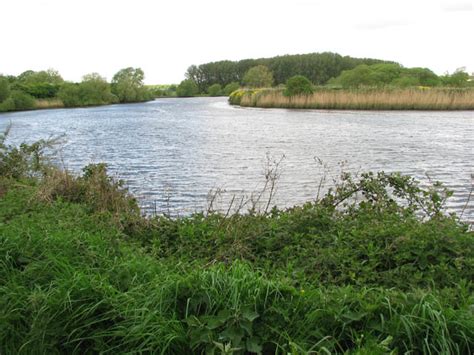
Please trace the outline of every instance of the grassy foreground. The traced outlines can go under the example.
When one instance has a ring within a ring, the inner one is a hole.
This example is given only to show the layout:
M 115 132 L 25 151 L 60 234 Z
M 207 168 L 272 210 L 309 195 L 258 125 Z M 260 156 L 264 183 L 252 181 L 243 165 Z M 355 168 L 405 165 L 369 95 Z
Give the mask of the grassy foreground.
M 439 186 L 424 191 L 410 178 L 382 173 L 363 175 L 359 180 L 344 175 L 340 185 L 320 200 L 286 210 L 227 216 L 214 212 L 175 219 L 165 217 L 143 218 L 134 200 L 117 182 L 107 177 L 104 164 L 85 167 L 83 176 L 76 177 L 47 165 L 42 154 L 46 141 L 34 145 L 17 147 L 0 146 L 0 351 L 4 354 L 90 354 L 94 353 L 229 354 L 257 353 L 270 354 L 404 354 L 468 354 L 474 352 L 474 235 L 454 217 L 442 214 L 442 204 L 449 194 Z
M 474 89 L 468 89 L 429 88 L 395 89 L 369 89 L 339 90 L 321 88 L 309 95 L 285 96 L 282 89 L 267 89 L 239 90 L 232 93 L 229 99 L 231 104 L 247 107 L 276 108 L 319 109 L 382 110 L 474 110 Z

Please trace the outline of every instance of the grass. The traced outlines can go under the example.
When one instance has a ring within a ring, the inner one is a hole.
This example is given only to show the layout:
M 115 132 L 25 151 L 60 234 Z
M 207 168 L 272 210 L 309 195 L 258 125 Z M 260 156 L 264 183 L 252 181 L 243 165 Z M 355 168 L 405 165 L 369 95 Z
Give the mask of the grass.
M 44 109 L 59 108 L 63 108 L 65 107 L 63 102 L 59 99 L 36 99 L 35 102 L 35 109 Z
M 49 142 L 39 142 L 34 146 L 9 147 L 0 139 L 0 310 L 0 348 L 2 354 L 90 354 L 94 353 L 229 354 L 257 353 L 268 354 L 322 354 L 335 353 L 358 354 L 468 354 L 474 352 L 474 283 L 474 234 L 454 216 L 444 215 L 442 205 L 449 194 L 440 185 L 424 191 L 413 179 L 395 174 L 364 174 L 358 180 L 345 175 L 340 185 L 318 201 L 285 210 L 274 209 L 265 213 L 232 214 L 227 216 L 214 212 L 178 218 L 141 216 L 135 201 L 119 183 L 107 177 L 105 165 L 88 165 L 81 176 L 73 176 L 48 164 L 42 153 Z
M 247 107 L 280 108 L 319 109 L 331 109 L 372 110 L 474 110 L 474 89 L 432 89 L 428 88 L 398 89 L 378 89 L 338 90 L 324 89 L 320 88 L 310 95 L 300 95 L 289 97 L 284 95 L 281 89 L 260 89 L 234 92 L 230 99 L 231 103 Z

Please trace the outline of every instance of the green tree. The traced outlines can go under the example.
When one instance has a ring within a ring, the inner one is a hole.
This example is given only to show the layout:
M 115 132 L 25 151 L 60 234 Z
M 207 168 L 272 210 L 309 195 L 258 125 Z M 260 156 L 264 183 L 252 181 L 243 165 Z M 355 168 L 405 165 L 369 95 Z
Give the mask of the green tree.
M 288 96 L 301 95 L 311 95 L 314 91 L 313 86 L 309 79 L 304 76 L 300 75 L 296 75 L 287 80 L 284 95 Z
M 250 68 L 245 75 L 243 79 L 244 85 L 255 88 L 264 87 L 271 87 L 273 83 L 273 76 L 270 70 L 266 66 L 262 65 L 257 65 L 257 66 Z
M 30 95 L 21 91 L 12 91 L 11 93 L 11 97 L 13 100 L 15 107 L 16 110 L 24 110 L 33 109 L 35 106 L 35 99 Z
M 178 97 L 189 97 L 196 96 L 199 92 L 198 86 L 195 84 L 193 80 L 189 79 L 184 79 L 178 86 L 176 92 Z
M 233 92 L 239 89 L 240 88 L 240 84 L 237 82 L 231 82 L 224 87 L 223 92 L 224 90 L 224 95 L 228 96 Z
M 61 88 L 58 93 L 58 97 L 63 103 L 66 107 L 77 107 L 82 105 L 81 99 L 80 96 L 80 86 L 79 84 L 67 82 L 62 85 Z
M 208 89 L 208 94 L 211 96 L 221 96 L 222 94 L 222 88 L 220 84 L 212 84 Z
M 79 92 L 81 104 L 86 106 L 89 105 L 97 105 L 106 104 L 114 102 L 116 98 L 111 92 L 111 87 L 105 78 L 96 73 L 92 73 L 84 76 L 82 81 L 79 86 Z
M 112 80 L 112 91 L 118 98 L 120 102 L 136 102 L 145 101 L 151 98 L 149 94 L 144 86 L 144 73 L 142 69 L 129 67 L 118 71 L 114 76 Z
M 470 78 L 468 73 L 466 72 L 461 68 L 456 70 L 453 74 L 449 75 L 449 74 L 446 75 L 441 78 L 443 83 L 443 85 L 454 87 L 464 87 L 468 85 L 469 78 Z
M 0 103 L 7 99 L 10 95 L 10 85 L 8 79 L 2 76 L 0 76 Z

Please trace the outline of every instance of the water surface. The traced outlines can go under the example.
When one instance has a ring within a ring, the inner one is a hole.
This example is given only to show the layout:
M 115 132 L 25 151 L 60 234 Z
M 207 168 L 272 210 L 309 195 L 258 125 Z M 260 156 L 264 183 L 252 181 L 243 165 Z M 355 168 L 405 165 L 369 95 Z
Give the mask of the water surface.
M 230 195 L 248 193 L 262 187 L 267 158 L 278 160 L 283 156 L 275 203 L 283 207 L 302 203 L 315 197 L 324 169 L 315 161 L 316 157 L 327 163 L 330 174 L 337 175 L 342 161 L 343 169 L 350 171 L 397 171 L 417 177 L 427 184 L 430 179 L 442 181 L 455 192 L 449 207 L 459 212 L 464 208 L 473 183 L 474 131 L 474 112 L 344 111 L 261 109 L 230 107 L 225 98 L 193 98 L 189 99 L 162 99 L 147 103 L 86 108 L 35 111 L 0 114 L 0 130 L 12 123 L 9 143 L 30 142 L 38 139 L 65 134 L 67 139 L 62 151 L 62 158 L 68 168 L 78 172 L 86 164 L 97 162 L 108 162 L 111 173 L 124 179 L 145 208 L 171 211 L 184 214 L 205 208 L 209 191 L 214 188 L 224 188 Z M 474 200 L 464 210 L 464 218 L 474 221 Z

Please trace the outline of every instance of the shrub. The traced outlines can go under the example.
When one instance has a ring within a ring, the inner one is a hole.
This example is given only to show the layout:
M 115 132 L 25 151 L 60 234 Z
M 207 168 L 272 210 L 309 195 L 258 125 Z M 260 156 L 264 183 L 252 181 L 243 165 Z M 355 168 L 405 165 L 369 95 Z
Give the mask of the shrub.
M 24 110 L 33 109 L 35 106 L 35 99 L 30 95 L 21 91 L 12 91 L 11 96 L 14 102 L 16 111 L 17 110 Z
M 192 81 L 193 80 L 187 79 L 181 82 L 178 86 L 176 90 L 177 96 L 180 97 L 190 97 L 195 96 L 199 93 L 197 85 Z
M 10 87 L 8 79 L 2 76 L 0 76 L 0 104 L 10 96 Z
M 240 88 L 240 84 L 237 82 L 232 82 L 228 84 L 227 84 L 224 89 L 224 95 L 229 96 L 230 96 L 231 93 L 239 89 Z
M 290 78 L 286 83 L 286 88 L 284 92 L 284 96 L 307 95 L 313 94 L 314 90 L 312 84 L 307 78 L 301 75 L 297 75 Z
M 222 88 L 220 84 L 212 84 L 208 89 L 208 94 L 211 96 L 221 96 L 222 94 Z

